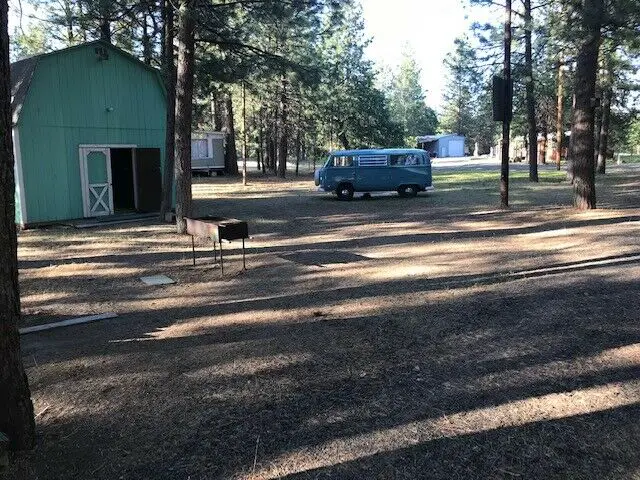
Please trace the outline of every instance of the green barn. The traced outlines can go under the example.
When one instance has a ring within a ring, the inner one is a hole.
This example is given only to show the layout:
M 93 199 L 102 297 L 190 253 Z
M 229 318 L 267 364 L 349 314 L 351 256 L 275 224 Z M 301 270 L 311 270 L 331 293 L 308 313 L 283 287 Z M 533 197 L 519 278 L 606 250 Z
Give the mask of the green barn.
M 161 194 L 161 174 L 164 157 L 166 97 L 160 72 L 106 42 L 96 41 L 15 62 L 11 66 L 11 82 L 14 154 L 16 163 L 16 223 L 22 226 L 76 219 L 137 212 L 153 212 L 159 210 Z

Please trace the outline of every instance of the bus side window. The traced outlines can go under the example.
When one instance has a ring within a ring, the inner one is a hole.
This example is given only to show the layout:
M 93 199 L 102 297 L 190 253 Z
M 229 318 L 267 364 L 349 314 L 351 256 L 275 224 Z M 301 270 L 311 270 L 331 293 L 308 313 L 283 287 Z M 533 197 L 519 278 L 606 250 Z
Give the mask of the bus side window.
M 337 156 L 333 158 L 333 162 L 332 166 L 337 167 L 352 167 L 353 165 L 353 157 L 349 156 Z
M 414 154 L 410 154 L 406 156 L 405 165 L 410 166 L 414 166 L 419 164 L 418 156 Z
M 419 161 L 420 156 L 413 154 L 405 154 L 401 155 L 390 155 L 390 165 L 395 166 L 415 166 L 420 164 L 420 159 Z
M 405 155 L 390 155 L 390 165 L 393 166 L 404 166 L 405 164 Z
M 406 163 L 409 164 L 419 166 L 423 166 L 428 164 L 428 162 L 425 154 L 412 154 L 408 156 L 411 158 L 410 162 L 412 163 Z

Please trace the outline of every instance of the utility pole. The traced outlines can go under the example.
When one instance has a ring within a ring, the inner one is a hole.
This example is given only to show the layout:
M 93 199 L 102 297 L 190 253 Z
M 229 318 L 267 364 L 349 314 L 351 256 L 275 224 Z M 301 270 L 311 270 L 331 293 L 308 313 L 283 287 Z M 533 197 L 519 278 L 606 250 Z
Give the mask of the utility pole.
M 243 80 L 242 87 L 242 95 L 243 117 L 243 157 L 242 170 L 243 186 L 247 185 L 247 138 L 246 105 L 246 85 Z
M 507 208 L 509 204 L 509 164 L 510 128 L 512 109 L 511 67 L 511 47 L 512 31 L 511 27 L 512 5 L 512 0 L 506 0 L 505 13 L 504 38 L 504 63 L 503 72 L 505 83 L 504 93 L 505 95 L 505 112 L 502 131 L 502 150 L 501 173 L 500 185 L 501 205 L 503 208 Z

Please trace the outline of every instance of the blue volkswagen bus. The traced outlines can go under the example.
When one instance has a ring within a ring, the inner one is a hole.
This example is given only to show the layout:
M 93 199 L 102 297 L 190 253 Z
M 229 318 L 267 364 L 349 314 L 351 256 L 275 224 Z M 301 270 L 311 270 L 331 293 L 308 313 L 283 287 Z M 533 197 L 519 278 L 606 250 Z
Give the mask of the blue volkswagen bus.
M 315 172 L 315 183 L 321 191 L 336 193 L 339 200 L 351 200 L 356 192 L 378 192 L 397 191 L 400 196 L 407 197 L 415 197 L 419 192 L 433 190 L 430 158 L 426 151 L 418 149 L 375 149 L 370 150 L 350 150 L 332 152 L 324 166 Z

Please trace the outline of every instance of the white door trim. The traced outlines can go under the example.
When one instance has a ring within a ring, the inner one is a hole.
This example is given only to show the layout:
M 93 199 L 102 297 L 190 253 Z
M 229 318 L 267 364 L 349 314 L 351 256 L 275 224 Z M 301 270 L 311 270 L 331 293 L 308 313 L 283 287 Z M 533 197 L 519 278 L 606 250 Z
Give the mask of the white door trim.
M 24 227 L 27 223 L 26 193 L 25 191 L 21 152 L 19 130 L 17 126 L 14 126 L 12 130 L 13 142 L 14 163 L 15 183 L 19 199 L 20 199 L 21 227 Z
M 81 147 L 79 150 L 81 177 L 83 200 L 83 211 L 85 217 L 89 217 L 113 214 L 113 202 L 112 175 L 110 161 L 110 149 L 105 147 Z M 103 184 L 89 184 L 87 162 L 87 157 L 92 152 L 102 152 L 105 156 L 105 165 L 107 176 L 107 183 Z M 94 211 L 97 205 L 102 205 L 106 211 L 98 213 Z M 92 210 L 91 206 L 92 196 L 96 201 Z M 99 192 L 94 187 L 103 187 L 103 191 Z M 109 196 L 108 201 L 102 197 L 106 194 Z
M 88 172 L 86 168 L 86 162 L 84 154 L 84 150 L 97 151 L 104 151 L 107 158 L 107 169 L 109 197 L 109 214 L 114 214 L 113 198 L 112 175 L 110 160 L 110 149 L 115 148 L 128 149 L 132 149 L 132 159 L 134 170 L 134 202 L 137 209 L 137 189 L 135 163 L 135 152 L 136 144 L 79 144 L 79 154 L 80 168 L 81 186 L 83 201 L 83 212 L 85 217 L 89 217 L 96 216 L 91 212 L 90 203 L 90 194 L 88 182 Z M 100 195 L 94 191 L 93 196 Z
M 85 218 L 89 216 L 88 201 L 88 190 L 87 181 L 86 164 L 84 156 L 84 148 L 80 146 L 78 150 L 79 154 L 80 180 L 81 180 L 81 190 L 83 202 L 83 215 Z

